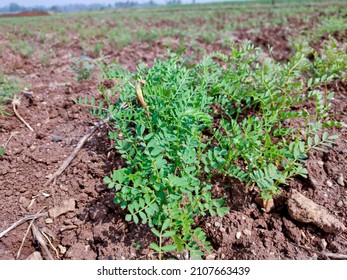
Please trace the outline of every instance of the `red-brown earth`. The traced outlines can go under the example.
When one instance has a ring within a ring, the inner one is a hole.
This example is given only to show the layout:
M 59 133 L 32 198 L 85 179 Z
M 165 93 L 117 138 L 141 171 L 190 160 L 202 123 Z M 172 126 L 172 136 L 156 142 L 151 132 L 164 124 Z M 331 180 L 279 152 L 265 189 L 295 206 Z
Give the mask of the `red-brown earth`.
M 81 96 L 100 97 L 96 86 L 104 81 L 95 74 L 90 80 L 74 81 L 75 74 L 69 66 L 73 56 L 78 57 L 84 53 L 78 45 L 70 44 L 69 49 L 57 48 L 55 58 L 51 60 L 49 66 L 43 67 L 36 55 L 27 58 L 15 53 L 9 48 L 3 48 L 0 61 L 4 73 L 21 78 L 34 95 L 33 101 L 22 95 L 18 111 L 33 128 L 34 132 L 29 131 L 14 115 L 0 119 L 0 140 L 1 146 L 11 137 L 7 145 L 6 154 L 0 157 L 0 232 L 24 216 L 48 210 L 61 205 L 66 201 L 73 199 L 72 210 L 54 219 L 38 218 L 36 224 L 50 239 L 57 252 L 50 247 L 51 253 L 55 259 L 157 259 L 149 244 L 156 239 L 147 226 L 124 221 L 125 212 L 113 203 L 114 192 L 103 183 L 103 178 L 113 170 L 122 166 L 122 161 L 107 137 L 107 124 L 93 134 L 72 162 L 50 187 L 43 187 L 49 175 L 54 173 L 67 156 L 72 152 L 78 142 L 97 120 L 89 115 L 86 109 L 74 103 L 72 99 Z M 214 191 L 227 193 L 227 205 L 231 211 L 223 218 L 206 216 L 200 219 L 200 225 L 205 231 L 214 248 L 208 259 L 327 259 L 320 252 L 347 254 L 347 235 L 327 233 L 312 224 L 303 224 L 292 219 L 285 204 L 289 189 L 295 189 L 327 209 L 346 226 L 347 194 L 347 128 L 332 128 L 329 132 L 340 136 L 334 146 L 326 152 L 312 152 L 306 164 L 309 175 L 307 180 L 297 178 L 284 188 L 283 193 L 275 198 L 275 207 L 268 213 L 264 213 L 255 202 L 255 193 L 242 187 L 239 183 L 228 180 L 215 182 Z M 107 54 L 110 61 L 116 59 L 129 69 L 134 70 L 138 61 L 143 60 L 149 64 L 155 59 L 165 55 L 166 39 L 160 39 L 151 43 L 133 43 L 121 50 L 110 50 Z M 274 46 L 276 60 L 285 61 L 292 54 L 288 44 L 288 29 L 280 27 L 262 28 L 257 34 L 245 29 L 238 30 L 232 36 L 238 40 L 251 39 L 258 47 Z M 24 223 L 0 238 L 0 259 L 15 259 L 29 224 Z M 347 122 L 347 83 L 337 80 L 329 85 L 335 94 L 331 111 L 338 120 Z M 19 259 L 25 259 L 34 252 L 39 251 L 45 259 L 47 255 L 40 247 L 30 232 L 24 242 Z M 202 44 L 211 51 L 222 49 L 219 44 Z M 312 249 L 303 249 L 301 245 Z M 170 26 L 175 23 L 167 21 Z

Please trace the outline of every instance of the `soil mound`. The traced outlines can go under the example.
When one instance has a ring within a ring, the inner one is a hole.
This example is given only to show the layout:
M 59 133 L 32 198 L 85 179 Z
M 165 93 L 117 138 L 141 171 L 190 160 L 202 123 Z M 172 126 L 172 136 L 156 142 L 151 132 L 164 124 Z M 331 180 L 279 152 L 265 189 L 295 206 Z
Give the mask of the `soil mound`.
M 51 15 L 47 12 L 43 11 L 23 11 L 18 13 L 4 14 L 0 14 L 0 17 L 27 17 L 40 16 L 44 16 Z

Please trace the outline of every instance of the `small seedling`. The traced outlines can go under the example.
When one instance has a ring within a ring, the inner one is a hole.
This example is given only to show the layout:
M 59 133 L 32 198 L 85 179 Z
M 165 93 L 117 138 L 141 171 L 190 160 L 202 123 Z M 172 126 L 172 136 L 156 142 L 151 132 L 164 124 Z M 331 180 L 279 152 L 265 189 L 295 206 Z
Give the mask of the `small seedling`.
M 95 66 L 92 61 L 89 57 L 84 57 L 84 56 L 80 58 L 82 59 L 73 59 L 73 61 L 70 65 L 71 69 L 77 74 L 76 80 L 79 82 L 83 80 L 91 78 L 92 74 L 93 74 L 93 70 L 95 67 Z

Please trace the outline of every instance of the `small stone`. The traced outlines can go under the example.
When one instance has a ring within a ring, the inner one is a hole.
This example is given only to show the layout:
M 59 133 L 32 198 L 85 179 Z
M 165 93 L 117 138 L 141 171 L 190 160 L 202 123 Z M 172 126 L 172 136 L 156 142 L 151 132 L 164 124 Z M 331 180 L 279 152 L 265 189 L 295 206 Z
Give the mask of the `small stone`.
M 46 198 L 50 197 L 50 194 L 45 192 L 42 192 L 42 195 Z
M 317 164 L 321 167 L 325 166 L 324 165 L 324 162 L 320 160 L 316 162 L 318 163 Z
M 252 234 L 250 230 L 246 229 L 245 229 L 242 231 L 244 235 L 248 236 L 252 236 L 250 235 Z
M 241 232 L 237 232 L 236 235 L 236 239 L 240 239 L 241 237 Z
M 215 260 L 216 256 L 216 254 L 211 254 L 207 256 L 206 255 L 206 260 Z
M 328 181 L 327 179 L 326 184 L 328 187 L 332 187 L 333 185 L 333 184 L 329 179 Z
M 69 190 L 68 186 L 67 186 L 63 184 L 62 183 L 59 187 L 60 189 L 67 192 Z
M 225 232 L 227 230 L 225 228 L 221 227 L 220 228 L 220 232 Z
M 12 196 L 13 192 L 12 190 L 6 190 L 5 192 L 5 196 L 10 197 L 8 196 Z
M 341 200 L 337 202 L 336 205 L 338 207 L 342 207 L 343 206 L 343 202 Z
M 62 246 L 63 245 L 58 245 L 58 248 L 61 254 L 64 255 L 65 254 L 67 250 L 66 247 Z
M 53 223 L 53 219 L 49 218 L 47 218 L 46 220 L 45 218 L 45 223 L 48 224 L 52 224 Z
M 206 224 L 207 227 L 211 227 L 213 225 L 210 223 L 206 223 Z
M 220 227 L 221 225 L 221 223 L 219 222 L 215 222 L 214 225 L 216 227 Z
M 25 259 L 28 260 L 43 260 L 42 256 L 41 256 L 40 252 L 36 251 L 30 255 Z
M 345 186 L 344 182 L 344 178 L 342 173 L 341 173 L 338 178 L 337 181 L 338 184 L 343 187 Z
M 27 204 L 28 202 L 28 201 L 25 197 L 21 196 L 19 199 L 19 203 L 22 204 Z
M 311 176 L 309 176 L 309 178 L 310 186 L 311 186 L 316 189 L 317 188 L 320 186 L 319 182 L 314 178 Z
M 62 142 L 63 141 L 63 137 L 58 135 L 52 135 L 52 141 L 55 142 Z
M 322 239 L 319 244 L 319 245 L 323 252 L 326 248 L 327 246 L 327 243 L 325 239 Z
M 266 213 L 270 212 L 273 207 L 274 207 L 274 203 L 273 199 L 265 200 L 260 196 L 258 196 L 255 200 L 255 201 L 262 210 Z

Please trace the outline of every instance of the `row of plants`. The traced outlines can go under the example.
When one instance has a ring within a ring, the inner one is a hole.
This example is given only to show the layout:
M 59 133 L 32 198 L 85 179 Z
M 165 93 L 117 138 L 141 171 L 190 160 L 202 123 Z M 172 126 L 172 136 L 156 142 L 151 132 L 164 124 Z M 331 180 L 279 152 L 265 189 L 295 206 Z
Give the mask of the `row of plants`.
M 164 37 L 178 38 L 180 45 L 188 46 L 203 41 L 209 44 L 219 41 L 222 43 L 227 38 L 238 28 L 253 28 L 253 32 L 258 32 L 259 18 L 248 11 L 249 17 L 243 17 L 245 11 L 249 9 L 244 5 L 235 5 L 231 3 L 218 6 L 206 6 L 175 9 L 168 7 L 164 9 L 134 10 L 119 12 L 110 11 L 83 13 L 71 15 L 57 15 L 34 19 L 20 18 L 0 19 L 1 23 L 0 30 L 6 37 L 8 46 L 15 52 L 25 57 L 29 57 L 38 52 L 42 58 L 42 64 L 47 66 L 47 61 L 54 56 L 54 52 L 59 46 L 74 44 L 73 38 L 78 38 L 80 47 L 83 48 L 84 53 L 92 53 L 96 56 L 115 48 L 121 49 L 133 42 L 154 41 Z M 339 29 L 344 30 L 345 26 L 342 17 L 346 8 L 342 5 L 319 6 L 291 5 L 270 9 L 266 6 L 257 5 L 254 14 L 259 14 L 267 19 L 264 25 L 275 26 L 291 26 L 287 19 L 295 19 L 298 23 L 303 19 L 309 23 L 312 16 L 314 21 L 317 10 L 324 10 L 324 14 L 319 15 L 322 23 L 318 29 L 310 27 L 311 37 L 324 32 L 331 33 Z M 205 27 L 200 28 L 203 22 Z
M 329 148 L 337 137 L 324 131 L 325 127 L 345 125 L 329 119 L 333 93 L 327 91 L 325 85 L 332 80 L 345 74 L 347 57 L 340 51 L 337 43 L 332 38 L 322 55 L 314 53 L 316 64 L 307 58 L 314 51 L 306 46 L 301 48 L 287 64 L 280 64 L 270 59 L 259 64 L 260 51 L 248 42 L 240 47 L 233 45 L 228 55 L 216 52 L 209 55 L 196 65 L 187 64 L 185 58 L 171 52 L 166 60 L 156 61 L 150 69 L 140 63 L 135 74 L 115 64 L 101 66 L 105 78 L 115 80 L 115 86 L 111 91 L 101 87 L 103 98 L 99 105 L 92 99 L 93 113 L 102 118 L 109 116 L 113 129 L 109 133 L 109 138 L 113 141 L 118 152 L 125 160 L 125 166 L 103 179 L 115 191 L 114 202 L 127 212 L 125 220 L 147 224 L 158 238 L 158 242 L 150 244 L 161 260 L 164 252 L 177 252 L 188 251 L 192 258 L 200 258 L 212 248 L 202 229 L 196 225 L 196 218 L 200 215 L 223 215 L 229 211 L 224 204 L 224 198 L 212 196 L 213 180 L 218 176 L 236 178 L 246 186 L 255 185 L 264 200 L 264 207 L 294 175 L 306 177 L 307 171 L 303 165 L 311 149 Z M 338 67 L 329 60 L 338 58 L 341 62 Z M 300 123 L 300 127 L 290 126 L 291 120 Z M 113 103 L 115 94 L 120 94 L 119 102 Z M 306 104 L 315 103 L 313 112 Z
M 19 91 L 20 87 L 19 81 L 17 79 L 5 75 L 0 72 L 0 118 L 10 114 L 10 113 L 8 109 L 8 104 L 12 101 L 15 94 Z M 4 146 L 0 146 L 0 156 L 4 154 L 6 150 Z

